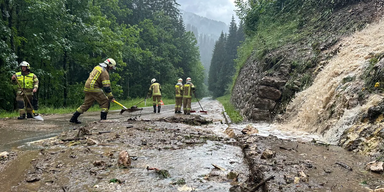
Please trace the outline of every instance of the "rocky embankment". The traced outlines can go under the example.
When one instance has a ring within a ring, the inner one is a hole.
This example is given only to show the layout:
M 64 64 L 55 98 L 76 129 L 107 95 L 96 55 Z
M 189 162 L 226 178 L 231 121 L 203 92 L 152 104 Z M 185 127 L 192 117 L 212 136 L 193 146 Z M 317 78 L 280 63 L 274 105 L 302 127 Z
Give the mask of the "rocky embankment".
M 380 42 L 384 34 L 382 32 L 384 8 L 384 2 L 375 0 L 358 2 L 335 11 L 324 25 L 317 32 L 297 43 L 283 46 L 266 54 L 261 58 L 252 55 L 240 71 L 232 92 L 232 102 L 248 120 L 280 123 L 282 128 L 305 131 L 321 135 L 330 143 L 342 146 L 349 150 L 371 155 L 381 160 L 381 154 L 384 150 L 381 124 L 383 119 L 382 98 L 383 82 L 379 88 L 374 86 L 376 81 L 384 82 L 384 78 L 382 77 L 383 55 L 384 48 Z

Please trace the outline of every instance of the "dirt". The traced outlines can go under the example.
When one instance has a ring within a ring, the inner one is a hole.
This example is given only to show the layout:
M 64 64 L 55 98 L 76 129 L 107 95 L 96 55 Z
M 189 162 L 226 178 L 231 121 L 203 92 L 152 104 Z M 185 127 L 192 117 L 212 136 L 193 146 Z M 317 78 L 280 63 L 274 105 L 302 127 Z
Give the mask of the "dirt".
M 383 188 L 382 174 L 368 171 L 364 168 L 372 159 L 349 152 L 339 147 L 316 142 L 305 142 L 294 140 L 280 139 L 276 137 L 257 134 L 246 135 L 235 125 L 226 125 L 222 107 L 217 101 L 205 99 L 200 101 L 207 113 L 196 113 L 191 115 L 175 114 L 172 105 L 162 107 L 162 112 L 154 114 L 151 108 L 146 108 L 142 111 L 119 114 L 120 111 L 112 111 L 108 116 L 108 120 L 99 122 L 99 113 L 85 113 L 78 118 L 84 123 L 77 125 L 68 123 L 71 114 L 43 116 L 44 121 L 7 119 L 0 120 L 0 130 L 2 134 L 0 142 L 0 152 L 5 151 L 9 153 L 7 157 L 0 160 L 0 191 L 370 191 L 367 189 Z M 117 165 L 120 151 L 127 151 L 131 160 L 130 165 L 126 168 Z M 195 103 L 192 107 L 198 111 L 200 106 Z M 262 129 L 260 124 L 254 124 L 253 127 Z

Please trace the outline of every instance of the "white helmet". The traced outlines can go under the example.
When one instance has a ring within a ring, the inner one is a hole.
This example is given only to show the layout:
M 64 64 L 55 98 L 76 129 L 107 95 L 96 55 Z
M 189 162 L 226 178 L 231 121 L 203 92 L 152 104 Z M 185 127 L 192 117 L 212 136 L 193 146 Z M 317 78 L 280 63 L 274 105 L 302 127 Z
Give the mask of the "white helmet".
M 191 78 L 189 77 L 185 80 L 188 82 L 192 81 L 191 80 Z
M 181 83 L 183 81 L 182 78 L 179 78 L 178 81 L 179 82 Z
M 108 65 L 106 66 L 113 67 L 111 68 L 116 69 L 116 63 L 114 59 L 110 58 L 109 58 L 103 62 L 106 64 Z
M 18 65 L 21 67 L 25 66 L 26 67 L 28 68 L 26 69 L 30 69 L 30 64 L 28 62 L 24 61 L 23 61 Z
M 157 82 L 156 81 L 156 79 L 154 77 L 151 81 L 151 83 Z

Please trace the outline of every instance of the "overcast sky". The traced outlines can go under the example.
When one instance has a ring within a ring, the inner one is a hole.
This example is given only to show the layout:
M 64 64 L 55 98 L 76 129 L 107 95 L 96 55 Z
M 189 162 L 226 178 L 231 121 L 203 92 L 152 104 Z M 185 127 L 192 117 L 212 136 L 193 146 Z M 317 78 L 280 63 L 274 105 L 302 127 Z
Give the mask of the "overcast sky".
M 211 19 L 224 22 L 228 25 L 231 21 L 232 16 L 234 16 L 236 20 L 237 23 L 239 21 L 238 20 L 234 10 L 235 10 L 235 6 L 234 1 L 236 0 L 177 0 L 177 1 L 180 5 L 180 9 L 185 11 L 194 13 L 201 16 Z

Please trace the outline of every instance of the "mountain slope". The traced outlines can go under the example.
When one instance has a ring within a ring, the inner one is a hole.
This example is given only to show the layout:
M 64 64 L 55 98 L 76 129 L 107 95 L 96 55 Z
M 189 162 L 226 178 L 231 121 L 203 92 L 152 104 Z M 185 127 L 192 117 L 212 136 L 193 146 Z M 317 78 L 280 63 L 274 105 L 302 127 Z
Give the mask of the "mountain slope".
M 366 151 L 362 146 L 367 145 L 367 138 L 374 138 L 375 143 L 382 140 L 375 125 L 359 124 L 367 118 L 373 123 L 378 114 L 372 120 L 372 107 L 378 107 L 374 114 L 384 112 L 379 106 L 381 97 L 374 93 L 380 91 L 374 89 L 375 80 L 380 80 L 382 52 L 384 48 L 379 40 L 383 38 L 382 29 L 383 23 L 379 22 L 382 18 L 384 13 L 384 2 L 377 0 L 355 1 L 344 1 L 338 0 L 333 4 L 321 4 L 328 1 L 317 2 L 296 0 L 288 2 L 282 10 L 279 6 L 271 7 L 271 11 L 263 15 L 248 15 L 247 18 L 257 18 L 258 23 L 251 23 L 252 19 L 247 21 L 249 35 L 254 37 L 242 46 L 240 55 L 246 55 L 239 59 L 239 69 L 232 93 L 232 101 L 235 105 L 247 119 L 255 121 L 266 121 L 283 122 L 281 128 L 300 129 L 325 135 L 328 141 L 342 145 L 351 150 Z M 245 54 L 250 46 L 256 47 L 249 55 Z M 360 134 L 363 126 L 365 127 L 364 134 Z M 357 124 L 361 129 L 356 128 Z M 258 33 L 253 33 L 253 29 Z

